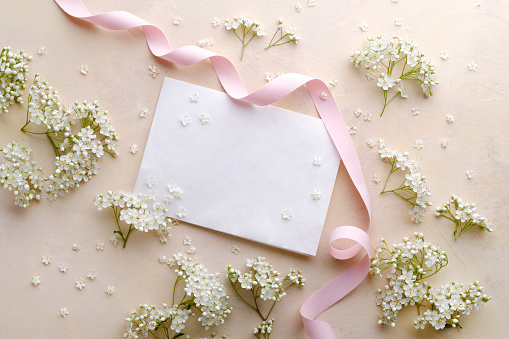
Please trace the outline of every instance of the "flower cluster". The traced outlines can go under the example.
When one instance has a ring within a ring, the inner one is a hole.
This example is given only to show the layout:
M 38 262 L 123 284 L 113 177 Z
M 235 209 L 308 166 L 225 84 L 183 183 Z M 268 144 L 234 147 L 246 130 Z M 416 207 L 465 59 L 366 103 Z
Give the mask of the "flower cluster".
M 245 48 L 251 41 L 255 36 L 264 36 L 266 33 L 266 31 L 261 25 L 258 21 L 242 16 L 238 17 L 237 16 L 232 19 L 226 19 L 225 23 L 225 27 L 227 30 L 231 30 L 242 43 L 242 49 L 241 60 L 242 60 Z M 242 39 L 236 31 L 240 26 L 242 29 Z M 252 35 L 249 37 L 250 33 Z
M 288 43 L 298 44 L 301 38 L 296 35 L 296 29 L 292 26 L 286 29 L 286 34 L 283 35 L 283 19 L 279 17 L 278 23 L 278 27 L 271 40 L 269 44 L 265 49 L 268 49 L 275 46 L 279 46 Z M 280 33 L 276 40 L 276 36 L 279 32 Z
M 229 298 L 226 294 L 224 286 L 220 284 L 219 273 L 209 274 L 206 268 L 197 261 L 179 253 L 173 256 L 172 262 L 179 266 L 175 270 L 177 277 L 173 291 L 172 306 L 165 303 L 161 306 L 141 304 L 138 311 L 134 310 L 126 317 L 126 332 L 123 338 L 139 338 L 141 334 L 146 337 L 150 334 L 157 339 L 156 331 L 162 329 L 166 339 L 174 338 L 182 336 L 187 320 L 194 315 L 192 307 L 199 309 L 202 315 L 197 319 L 207 330 L 211 327 L 223 324 L 225 319 L 232 309 L 226 304 Z M 184 295 L 180 302 L 175 302 L 176 285 L 181 281 L 185 281 Z M 218 338 L 214 333 L 208 338 Z
M 401 152 L 401 151 L 386 147 L 379 151 L 382 159 L 389 162 L 391 165 L 391 169 L 381 193 L 393 193 L 402 198 L 409 206 L 411 208 L 409 212 L 412 221 L 416 223 L 422 222 L 427 206 L 432 205 L 428 200 L 431 194 L 428 190 L 425 184 L 425 176 L 420 172 L 417 161 L 408 158 L 408 152 Z M 404 180 L 397 188 L 390 190 L 385 190 L 390 176 L 399 169 L 403 171 L 408 169 L 410 173 L 406 174 Z
M 167 238 L 170 234 L 171 227 L 167 224 L 173 220 L 166 216 L 167 210 L 162 204 L 155 202 L 155 197 L 151 194 L 138 194 L 123 192 L 115 192 L 109 191 L 105 194 L 100 194 L 95 197 L 94 203 L 99 210 L 110 207 L 113 209 L 118 228 L 114 233 L 119 234 L 124 243 L 123 247 L 125 248 L 128 238 L 132 230 L 136 229 L 143 232 L 147 232 L 150 230 L 155 230 L 159 236 L 162 243 L 167 242 Z M 120 226 L 120 221 L 123 221 L 130 226 L 125 235 Z
M 44 178 L 42 174 L 42 168 L 30 161 L 31 148 L 26 143 L 10 142 L 3 150 L 4 158 L 0 168 L 0 186 L 14 192 L 15 198 L 15 204 L 22 207 L 27 207 L 30 201 L 34 199 L 40 200 L 40 191 L 43 185 Z
M 254 336 L 259 339 L 268 339 L 272 330 L 274 320 L 272 317 L 270 320 L 264 321 L 256 328 L 253 331 Z
M 492 232 L 491 224 L 486 217 L 478 214 L 474 203 L 469 204 L 465 202 L 460 198 L 454 195 L 453 194 L 450 201 L 445 204 L 441 207 L 438 207 L 435 214 L 438 217 L 444 217 L 455 223 L 454 238 L 456 239 L 463 234 L 475 226 L 485 229 L 489 232 Z M 454 213 L 452 210 L 454 206 Z
M 28 62 L 33 58 L 22 50 L 13 53 L 9 47 L 4 47 L 0 54 L 0 81 L 1 85 L 0 92 L 0 114 L 8 112 L 7 108 L 15 103 L 23 104 L 22 97 L 28 71 Z
M 384 310 L 379 316 L 378 324 L 387 324 L 395 327 L 399 311 L 405 306 L 417 306 L 418 315 L 413 321 L 416 328 L 424 328 L 427 322 L 437 330 L 442 329 L 446 326 L 460 327 L 459 322 L 460 314 L 470 314 L 471 310 L 479 307 L 491 298 L 483 294 L 484 289 L 475 282 L 467 287 L 454 282 L 445 284 L 437 288 L 433 287 L 424 280 L 438 273 L 442 268 L 448 264 L 447 254 L 437 246 L 425 241 L 422 233 L 415 233 L 413 238 L 404 238 L 403 242 L 394 245 L 392 250 L 385 240 L 381 238 L 381 244 L 377 249 L 370 268 L 372 275 L 381 277 L 383 272 L 386 271 L 389 282 L 384 288 L 378 290 L 376 302 Z M 423 313 L 421 310 L 429 306 Z
M 351 56 L 351 60 L 357 68 L 363 66 L 368 72 L 369 78 L 373 78 L 376 73 L 380 72 L 377 85 L 383 89 L 384 95 L 384 106 L 381 114 L 382 116 L 387 105 L 399 94 L 404 98 L 408 97 L 407 87 L 401 84 L 396 94 L 388 101 L 388 91 L 403 80 L 414 80 L 420 82 L 422 90 L 426 97 L 432 96 L 435 87 L 439 82 L 436 78 L 436 72 L 434 62 L 419 51 L 416 45 L 408 38 L 403 38 L 395 36 L 391 39 L 385 36 L 378 36 L 374 38 L 368 37 L 368 46 L 364 49 L 357 49 Z M 402 69 L 399 75 L 394 74 L 395 68 Z M 403 66 L 395 67 L 403 60 Z
M 246 260 L 246 265 L 250 270 L 247 272 L 242 272 L 233 268 L 228 265 L 228 270 L 227 277 L 237 295 L 251 308 L 256 311 L 263 322 L 266 322 L 252 332 L 258 338 L 260 338 L 262 328 L 265 329 L 264 338 L 269 338 L 271 332 L 266 329 L 271 329 L 273 320 L 267 321 L 276 303 L 286 296 L 286 290 L 292 286 L 296 285 L 301 287 L 305 285 L 305 280 L 301 274 L 300 270 L 291 269 L 287 275 L 281 278 L 279 272 L 275 270 L 271 264 L 263 257 L 258 257 Z M 258 299 L 269 300 L 273 301 L 272 307 L 265 317 L 261 312 L 258 303 Z M 253 303 L 248 302 L 240 293 L 241 289 L 249 291 L 248 295 L 253 299 Z

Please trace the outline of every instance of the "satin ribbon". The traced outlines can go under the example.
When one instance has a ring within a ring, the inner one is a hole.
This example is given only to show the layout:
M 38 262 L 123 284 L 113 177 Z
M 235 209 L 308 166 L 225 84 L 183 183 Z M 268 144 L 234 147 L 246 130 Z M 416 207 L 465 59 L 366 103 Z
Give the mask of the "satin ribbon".
M 123 30 L 141 26 L 145 35 L 149 49 L 155 56 L 182 66 L 188 66 L 209 59 L 226 93 L 235 99 L 259 106 L 269 105 L 289 94 L 302 85 L 306 85 L 319 114 L 335 146 L 341 157 L 345 167 L 361 198 L 369 218 L 367 232 L 353 226 L 340 226 L 333 230 L 329 238 L 329 251 L 334 258 L 345 260 L 353 257 L 364 249 L 367 253 L 360 261 L 311 296 L 302 306 L 300 311 L 307 334 L 310 338 L 317 339 L 336 338 L 331 324 L 314 319 L 358 286 L 364 279 L 369 271 L 369 251 L 370 245 L 369 234 L 371 218 L 371 204 L 359 161 L 351 136 L 329 89 L 321 80 L 294 73 L 284 74 L 249 94 L 233 64 L 225 57 L 195 46 L 187 46 L 172 50 L 163 32 L 157 27 L 127 12 L 117 11 L 91 15 L 80 0 L 54 0 L 70 16 L 113 30 Z M 358 242 L 348 249 L 339 249 L 334 246 L 334 242 L 341 239 L 349 239 Z M 327 100 L 320 100 L 321 92 L 327 93 Z

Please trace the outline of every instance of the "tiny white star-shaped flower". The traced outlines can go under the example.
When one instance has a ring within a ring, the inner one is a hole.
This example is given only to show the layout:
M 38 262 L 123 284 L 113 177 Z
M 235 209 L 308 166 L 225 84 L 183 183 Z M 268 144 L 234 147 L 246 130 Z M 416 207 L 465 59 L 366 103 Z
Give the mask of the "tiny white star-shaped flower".
M 62 317 L 66 317 L 69 313 L 68 309 L 65 306 L 64 308 L 60 308 L 59 311 L 59 315 Z
M 117 245 L 119 241 L 117 237 L 115 236 L 117 235 L 113 235 L 113 236 L 110 240 L 110 241 L 114 246 L 118 246 Z
M 188 235 L 187 234 L 183 240 L 183 245 L 191 245 L 192 243 L 192 238 Z
M 87 65 L 81 65 L 80 68 L 80 73 L 84 75 L 86 75 L 87 74 L 89 70 Z
M 183 190 L 178 187 L 177 187 L 175 183 L 171 183 L 167 185 L 168 190 L 170 195 L 174 197 L 179 199 L 181 198 L 183 194 Z
M 192 95 L 191 93 L 189 100 L 190 98 L 190 102 L 194 103 L 198 103 L 199 99 L 199 95 L 197 93 L 193 93 Z
M 136 144 L 132 144 L 131 146 L 130 144 L 130 153 L 134 154 L 138 152 L 138 146 Z
M 376 142 L 375 142 L 371 139 L 370 138 L 367 142 L 367 145 L 371 148 L 373 148 L 376 144 Z
M 397 26 L 401 26 L 402 24 L 402 19 L 398 17 L 399 18 L 395 18 L 395 25 Z
M 386 143 L 384 139 L 380 138 L 377 140 L 378 142 L 379 149 L 381 149 L 385 147 L 386 145 Z
M 214 41 L 213 37 L 209 37 L 211 38 L 199 40 L 197 43 L 198 47 L 210 47 L 214 45 Z
M 472 173 L 475 171 L 471 170 L 467 170 L 466 173 L 466 177 L 467 175 L 468 179 L 472 179 L 474 174 Z
M 370 81 L 370 80 L 374 80 L 375 76 L 374 72 L 368 71 L 365 75 L 367 80 Z
M 238 247 L 234 246 L 233 246 L 231 250 L 232 253 L 236 255 L 238 255 L 240 251 L 240 249 Z
M 78 279 L 75 283 L 76 289 L 77 287 L 80 291 L 81 290 L 86 286 L 85 281 L 86 280 L 84 280 L 80 278 L 81 279 Z
M 338 80 L 337 79 L 333 79 L 329 81 L 327 86 L 329 89 L 333 89 L 332 88 L 337 86 L 338 82 Z
M 445 138 L 441 140 L 441 146 L 442 148 L 446 148 L 448 144 L 448 142 Z
M 194 254 L 196 251 L 196 247 L 194 246 L 190 246 L 187 251 L 187 253 L 192 254 Z
M 109 296 L 113 295 L 116 291 L 115 292 L 115 287 L 113 286 L 108 286 L 105 292 L 108 296 Z
M 78 243 L 74 243 L 72 247 L 72 251 L 73 250 L 77 252 L 80 251 L 81 248 L 79 244 Z
M 375 174 L 372 180 L 375 184 L 377 184 L 381 181 L 381 177 Z
M 446 60 L 450 57 L 449 56 L 445 50 L 441 50 L 440 54 L 440 58 L 444 60 Z
M 327 100 L 327 94 L 326 92 L 322 92 L 320 95 L 320 100 L 324 101 Z
M 300 13 L 302 10 L 302 5 L 301 7 L 300 3 L 296 3 L 295 6 L 296 11 Z
M 40 47 L 38 50 L 38 54 L 40 55 L 45 54 L 46 50 L 46 47 L 44 46 Z
M 289 220 L 292 216 L 293 214 L 291 210 L 289 209 L 284 209 L 282 212 L 282 218 L 286 220 Z
M 176 213 L 177 217 L 182 218 L 184 218 L 187 214 L 187 209 L 181 206 Z
M 162 256 L 158 258 L 158 262 L 161 264 L 165 264 L 167 263 L 167 259 L 166 256 Z
M 477 70 L 478 65 L 474 62 L 473 61 L 471 62 L 467 65 L 469 70 L 474 72 L 478 71 Z
M 96 245 L 96 250 L 101 251 L 105 250 L 104 249 L 104 242 L 100 241 L 101 242 L 97 242 Z
M 145 184 L 150 188 L 151 188 L 155 185 L 156 181 L 155 177 L 151 175 L 149 175 L 145 180 Z
M 168 193 L 163 196 L 163 203 L 167 204 L 171 204 L 173 202 L 174 198 L 174 196 L 169 193 Z
M 307 0 L 307 3 L 308 7 L 315 7 L 316 5 L 316 0 Z
M 322 158 L 319 156 L 317 156 L 313 158 L 312 162 L 313 166 L 318 167 L 320 167 L 322 164 Z
M 206 113 L 205 112 L 200 114 L 199 119 L 202 125 L 204 125 L 210 122 L 210 116 Z
M 322 196 L 322 193 L 318 190 L 314 190 L 311 192 L 311 196 L 313 200 L 320 200 Z
M 176 17 L 173 22 L 174 23 L 172 24 L 177 26 L 181 24 L 182 20 L 182 18 L 178 17 Z
M 354 112 L 355 117 L 357 117 L 357 118 L 361 116 L 362 114 L 362 110 L 359 108 L 355 111 Z
M 454 122 L 454 118 L 453 116 L 449 114 L 449 115 L 446 116 L 446 120 L 448 123 L 452 123 Z
M 149 110 L 145 108 L 145 109 L 139 112 L 139 116 L 142 118 L 147 118 L 149 114 L 148 111 Z
M 61 272 L 65 273 L 69 268 L 69 266 L 65 264 L 60 264 L 58 267 L 60 272 Z
M 170 268 L 176 265 L 176 262 L 174 258 L 168 258 L 167 262 L 166 263 Z
M 94 271 L 90 271 L 87 273 L 87 277 L 91 279 L 92 280 L 94 280 L 97 276 L 96 272 Z
M 415 140 L 415 142 L 413 146 L 415 148 L 418 150 L 422 149 L 423 147 L 423 141 L 421 140 Z
M 362 23 L 359 25 L 359 29 L 363 32 L 367 32 L 367 31 L 369 27 L 370 26 L 366 23 Z
M 420 110 L 417 108 L 412 108 L 411 111 L 413 116 L 418 115 L 420 114 Z
M 217 18 L 214 18 L 211 23 L 213 27 L 214 28 L 218 27 L 221 23 L 221 20 Z
M 40 277 L 38 276 L 32 276 L 31 282 L 34 286 L 38 286 L 36 285 L 40 284 L 41 280 L 40 282 Z
M 365 113 L 363 119 L 365 121 L 371 121 L 372 116 L 373 115 L 369 113 Z
M 148 66 L 150 77 L 151 75 L 154 79 L 159 73 L 159 69 L 154 65 L 150 65 L 152 66 Z
M 50 264 L 52 257 L 46 253 L 42 255 L 41 258 L 42 263 L 44 263 L 46 265 Z
M 187 126 L 191 121 L 191 120 L 188 114 L 185 114 L 180 117 L 180 121 L 183 126 Z
M 350 126 L 352 127 L 348 127 L 348 132 L 351 134 L 349 135 L 353 135 L 357 133 L 357 128 L 354 126 Z

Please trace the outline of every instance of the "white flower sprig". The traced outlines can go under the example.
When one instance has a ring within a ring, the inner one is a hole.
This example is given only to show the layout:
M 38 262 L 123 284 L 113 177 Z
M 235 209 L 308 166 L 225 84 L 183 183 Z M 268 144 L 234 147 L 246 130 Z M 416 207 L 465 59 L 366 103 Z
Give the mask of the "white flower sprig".
M 422 222 L 426 211 L 426 206 L 431 206 L 431 202 L 428 201 L 431 194 L 428 190 L 425 183 L 425 176 L 421 173 L 417 161 L 408 158 L 409 153 L 385 147 L 379 151 L 382 159 L 389 162 L 391 165 L 391 170 L 386 180 L 381 194 L 389 193 L 393 193 L 402 198 L 409 206 L 411 208 L 409 212 L 412 221 L 416 223 Z M 390 190 L 386 188 L 389 179 L 392 174 L 398 170 L 406 171 L 404 170 L 408 169 L 410 173 L 406 174 L 404 180 L 397 188 Z
M 272 265 L 263 257 L 257 257 L 255 258 L 246 260 L 246 266 L 250 269 L 245 273 L 228 266 L 228 270 L 227 277 L 231 284 L 236 294 L 251 308 L 256 311 L 259 316 L 264 323 L 254 330 L 253 333 L 258 339 L 262 333 L 264 338 L 269 338 L 272 327 L 273 320 L 268 319 L 276 303 L 282 300 L 286 295 L 286 290 L 292 286 L 296 285 L 301 287 L 305 285 L 305 280 L 301 274 L 300 270 L 291 269 L 289 274 L 280 279 L 280 273 L 274 269 Z M 261 311 L 258 303 L 259 299 L 268 300 L 272 300 L 273 303 L 268 314 L 264 316 Z M 241 288 L 250 292 L 245 294 L 252 298 L 252 303 L 246 300 L 240 293 Z M 262 329 L 270 328 L 269 332 L 261 333 Z
M 13 53 L 10 47 L 4 47 L 0 54 L 0 114 L 9 112 L 7 108 L 15 103 L 23 104 L 22 95 L 25 88 L 26 79 L 28 71 L 28 62 L 33 58 L 22 50 Z
M 477 309 L 492 298 L 484 294 L 484 290 L 477 281 L 465 287 L 461 284 L 454 282 L 444 284 L 437 288 L 433 287 L 424 280 L 436 274 L 448 264 L 447 254 L 437 246 L 424 240 L 422 233 L 415 233 L 411 239 L 405 237 L 403 242 L 394 245 L 392 250 L 382 237 L 381 244 L 377 248 L 370 267 L 372 275 L 382 277 L 382 273 L 386 270 L 389 283 L 382 289 L 378 289 L 376 304 L 382 307 L 383 311 L 379 316 L 378 324 L 387 324 L 395 327 L 399 311 L 405 306 L 416 306 L 419 315 L 412 320 L 416 329 L 424 329 L 427 322 L 437 330 L 447 327 L 460 327 L 459 320 L 461 314 L 469 315 L 473 308 Z
M 364 66 L 367 71 L 371 74 L 380 72 L 377 85 L 383 89 L 384 95 L 384 105 L 380 116 L 382 116 L 387 105 L 399 94 L 404 98 L 408 97 L 407 91 L 403 84 L 399 87 L 397 92 L 392 98 L 388 100 L 388 91 L 403 80 L 414 80 L 420 82 L 422 90 L 426 97 L 432 96 L 435 87 L 439 82 L 436 78 L 435 65 L 433 61 L 420 52 L 415 44 L 408 38 L 402 38 L 394 35 L 392 40 L 385 36 L 378 36 L 375 38 L 368 37 L 368 48 L 356 50 L 351 56 L 351 62 L 357 67 Z M 401 74 L 395 75 L 396 69 L 401 69 Z M 399 65 L 403 60 L 403 67 Z
M 270 319 L 262 322 L 258 327 L 253 330 L 253 334 L 256 338 L 261 339 L 266 339 L 270 338 L 270 336 L 274 322 L 273 318 Z
M 124 249 L 130 234 L 134 229 L 144 232 L 151 230 L 155 230 L 159 236 L 161 242 L 166 243 L 169 236 L 171 227 L 167 224 L 173 220 L 166 216 L 167 210 L 161 203 L 154 202 L 155 198 L 152 194 L 138 194 L 122 192 L 115 192 L 109 191 L 105 194 L 100 194 L 95 197 L 94 203 L 99 210 L 110 207 L 113 209 L 118 229 L 113 232 L 119 235 L 123 241 L 123 247 Z M 128 231 L 124 233 L 120 225 L 120 221 L 123 221 L 129 225 Z
M 283 35 L 283 19 L 279 17 L 278 23 L 278 27 L 271 40 L 269 44 L 265 49 L 269 49 L 269 48 L 282 45 L 288 43 L 298 44 L 301 38 L 296 35 L 296 29 L 292 26 L 286 29 L 286 34 Z M 280 33 L 279 37 L 275 41 L 277 33 L 279 32 Z
M 35 163 L 30 161 L 30 155 L 32 150 L 26 143 L 10 142 L 5 148 L 0 150 L 4 154 L 4 158 L 0 168 L 0 187 L 13 191 L 15 198 L 15 205 L 26 208 L 33 199 L 40 200 L 40 191 L 42 188 L 44 180 L 42 173 L 42 168 Z
M 486 217 L 478 214 L 474 203 L 470 204 L 465 202 L 460 198 L 452 194 L 451 200 L 442 206 L 437 208 L 435 215 L 438 217 L 444 217 L 455 223 L 454 238 L 456 240 L 463 234 L 470 230 L 472 227 L 477 226 L 490 232 L 492 232 L 491 224 Z
M 154 338 L 159 338 L 155 332 L 162 328 L 165 339 L 176 338 L 184 335 L 182 332 L 189 318 L 195 315 L 192 308 L 198 309 L 201 313 L 198 320 L 206 330 L 213 326 L 223 325 L 226 318 L 233 308 L 227 306 L 229 297 L 225 293 L 225 288 L 220 282 L 219 273 L 213 274 L 208 273 L 207 269 L 195 259 L 179 253 L 174 255 L 170 265 L 174 263 L 178 266 L 175 270 L 177 277 L 173 288 L 172 305 L 165 304 L 161 307 L 153 305 L 140 305 L 140 311 L 133 310 L 126 319 L 126 332 L 123 338 L 137 338 L 141 335 L 147 336 L 151 333 Z M 176 286 L 181 281 L 185 281 L 184 295 L 181 300 L 176 302 Z M 217 338 L 214 333 L 210 338 Z
M 242 60 L 245 48 L 251 41 L 255 36 L 264 36 L 266 33 L 266 31 L 261 25 L 258 21 L 242 16 L 238 17 L 237 16 L 232 19 L 226 19 L 225 24 L 225 29 L 233 31 L 236 36 L 242 43 L 242 49 L 241 60 Z M 239 26 L 242 28 L 242 39 L 237 32 L 238 28 L 240 32 Z M 250 33 L 252 35 L 249 37 Z

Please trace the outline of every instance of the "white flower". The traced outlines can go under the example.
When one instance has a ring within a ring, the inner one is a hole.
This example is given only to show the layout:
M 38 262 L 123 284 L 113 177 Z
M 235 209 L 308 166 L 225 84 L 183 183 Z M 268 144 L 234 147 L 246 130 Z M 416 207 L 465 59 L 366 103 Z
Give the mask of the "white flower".
M 213 37 L 210 37 L 210 38 L 199 40 L 197 43 L 198 47 L 210 47 L 214 45 L 214 41 Z
M 282 211 L 282 215 L 283 219 L 288 220 L 292 217 L 293 214 L 291 210 L 287 209 L 285 209 Z
M 406 84 L 402 83 L 398 88 L 398 92 L 400 92 L 401 97 L 406 98 L 404 99 L 408 98 L 408 90 L 406 86 Z
M 399 18 L 395 18 L 395 25 L 397 26 L 401 26 L 402 24 L 402 19 L 398 17 Z
M 378 78 L 378 81 L 377 86 L 383 88 L 383 90 L 387 90 L 391 88 L 397 83 L 399 79 L 395 79 L 384 73 L 381 73 L 381 77 Z
M 182 18 L 178 17 L 176 17 L 173 21 L 173 25 L 177 25 L 177 26 L 181 24 L 182 20 Z
M 116 291 L 115 292 L 115 287 L 113 286 L 108 286 L 105 292 L 108 296 L 109 296 L 113 295 Z
M 150 188 L 151 188 L 156 184 L 156 180 L 154 176 L 150 175 L 145 179 L 145 184 Z
M 94 280 L 97 276 L 97 275 L 95 271 L 89 271 L 86 276 L 92 280 Z
M 466 173 L 466 175 L 468 179 L 472 179 L 473 177 L 473 172 L 475 171 L 471 170 L 467 170 Z
M 213 27 L 214 28 L 218 27 L 221 23 L 221 20 L 217 18 L 214 18 L 211 23 Z
M 232 253 L 236 255 L 238 255 L 240 251 L 240 249 L 238 247 L 234 246 L 233 246 L 231 250 Z
M 377 140 L 379 148 L 380 149 L 384 148 L 386 144 L 384 139 L 380 138 L 378 139 Z
M 159 69 L 154 65 L 150 65 L 152 66 L 148 66 L 150 76 L 151 75 L 154 79 L 159 73 Z
M 372 148 L 377 144 L 371 139 L 370 139 L 367 141 L 367 145 L 371 148 Z
M 415 140 L 415 142 L 413 146 L 415 148 L 418 150 L 422 149 L 423 147 L 423 141 L 421 140 Z
M 300 13 L 302 10 L 302 5 L 301 7 L 300 3 L 296 3 L 295 6 L 296 11 Z
M 116 235 L 112 235 L 114 236 L 110 239 L 110 242 L 115 246 L 117 246 L 118 242 L 118 237 L 117 239 Z
M 449 56 L 445 50 L 441 50 L 440 54 L 440 58 L 444 60 L 448 59 L 449 57 Z
M 441 141 L 441 146 L 442 148 L 446 148 L 448 144 L 448 142 L 444 137 Z
M 104 249 L 104 242 L 100 241 L 101 242 L 97 242 L 96 245 L 96 250 L 101 251 L 105 250 Z
M 273 74 L 269 72 L 268 71 L 265 75 L 265 78 L 267 82 L 269 82 L 283 75 L 285 73 L 281 72 L 277 72 L 276 74 Z
M 477 69 L 478 65 L 474 62 L 473 61 L 471 62 L 467 65 L 469 70 L 469 71 L 473 71 L 473 72 L 477 71 Z
M 131 144 L 130 147 L 130 151 L 133 155 L 134 154 L 138 151 L 138 146 L 135 144 Z
M 40 55 L 45 54 L 46 50 L 46 47 L 44 46 L 40 47 L 38 50 L 38 54 Z
M 322 193 L 318 190 L 314 190 L 311 192 L 311 196 L 313 200 L 320 200 L 322 196 Z
M 187 209 L 181 206 L 177 209 L 179 210 L 176 212 L 177 217 L 182 218 L 184 218 L 187 214 Z
M 317 156 L 313 158 L 312 162 L 313 166 L 318 167 L 320 167 L 322 165 L 322 161 L 323 162 L 321 157 L 319 156 Z
M 59 311 L 59 315 L 62 317 L 64 317 L 68 315 L 69 313 L 68 309 L 65 306 L 64 308 L 60 308 Z
M 454 118 L 453 116 L 449 114 L 449 115 L 446 116 L 446 120 L 448 123 L 452 123 L 454 122 Z
M 36 285 L 40 284 L 41 280 L 40 282 L 40 277 L 38 276 L 32 276 L 31 282 L 34 286 L 38 286 Z
M 367 72 L 366 72 L 365 76 L 368 81 L 373 80 L 374 80 L 375 76 L 375 73 L 370 71 L 369 71 Z
M 316 5 L 316 0 L 307 0 L 307 3 L 308 7 L 315 7 Z
M 61 272 L 65 273 L 68 269 L 69 268 L 68 265 L 64 264 L 60 264 L 58 267 L 60 272 Z
M 186 235 L 183 240 L 183 245 L 192 245 L 192 238 L 188 235 Z
M 148 111 L 149 110 L 145 108 L 145 109 L 139 112 L 139 116 L 142 118 L 147 118 L 149 114 Z
M 338 82 L 338 80 L 337 79 L 333 79 L 328 82 L 328 86 L 326 86 L 330 89 L 337 86 Z
M 82 65 L 81 64 L 80 69 L 81 74 L 86 75 L 88 71 L 89 70 L 87 65 Z
M 392 3 L 399 3 L 399 0 L 391 0 Z
M 362 113 L 362 110 L 359 108 L 355 111 L 354 112 L 355 117 L 359 117 Z
M 204 125 L 210 122 L 210 116 L 206 113 L 205 112 L 200 114 L 199 119 L 202 125 Z
M 188 114 L 185 114 L 180 117 L 180 121 L 183 126 L 187 126 L 191 121 L 191 120 Z
M 417 108 L 412 108 L 411 111 L 413 116 L 418 115 L 420 114 L 420 110 Z
M 372 180 L 373 182 L 377 184 L 381 181 L 381 177 L 375 174 Z
M 324 101 L 327 100 L 327 94 L 326 92 L 322 92 L 320 95 L 320 100 Z
M 4 47 L 0 54 L 0 114 L 8 112 L 7 108 L 16 103 L 23 104 L 22 98 L 28 71 L 28 62 L 33 58 L 22 50 L 13 53 L 10 49 L 10 47 Z
M 367 32 L 367 31 L 369 27 L 370 26 L 366 23 L 361 23 L 359 26 L 360 30 L 363 32 Z
M 192 254 L 194 254 L 196 250 L 196 247 L 194 246 L 190 246 L 187 251 L 187 253 Z
M 77 280 L 75 284 L 76 288 L 79 288 L 77 289 L 82 290 L 85 286 L 85 280 L 84 280 L 80 278 L 80 279 Z
M 350 126 L 352 127 L 348 127 L 348 132 L 351 134 L 349 135 L 353 135 L 357 133 L 357 128 L 354 126 Z
M 44 263 L 46 265 L 50 264 L 52 257 L 50 256 L 46 253 L 42 255 L 41 258 L 42 263 Z
M 182 196 L 184 192 L 183 191 L 183 190 L 178 187 L 177 187 L 175 183 L 169 183 L 167 187 L 170 195 L 174 198 L 181 199 Z
M 365 113 L 363 119 L 365 121 L 371 121 L 372 116 L 373 115 L 369 113 Z

